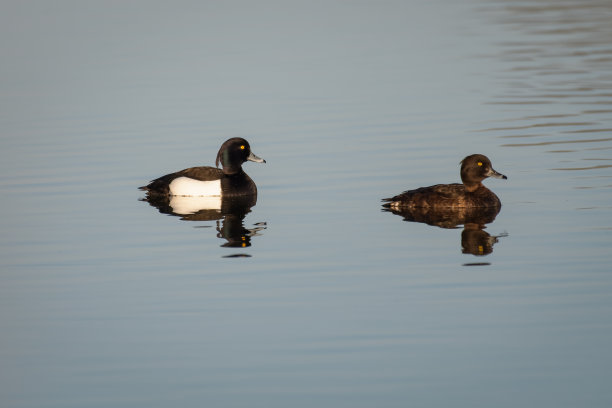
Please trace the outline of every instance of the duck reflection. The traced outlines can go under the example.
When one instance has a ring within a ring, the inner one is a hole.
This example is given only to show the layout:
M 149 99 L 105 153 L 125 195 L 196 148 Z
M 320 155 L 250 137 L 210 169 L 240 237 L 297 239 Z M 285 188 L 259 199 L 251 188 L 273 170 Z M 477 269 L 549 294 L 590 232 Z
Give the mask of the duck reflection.
M 501 234 L 494 237 L 485 231 L 486 225 L 492 223 L 501 209 L 499 207 L 479 208 L 453 208 L 443 209 L 437 208 L 434 212 L 429 208 L 419 207 L 391 208 L 385 203 L 383 210 L 403 217 L 405 221 L 422 223 L 447 229 L 453 229 L 463 225 L 463 230 L 461 236 L 461 241 L 462 253 L 478 256 L 484 256 L 493 252 L 493 246 L 498 242 L 498 238 L 507 236 L 507 234 Z
M 266 222 L 256 223 L 253 228 L 245 228 L 244 219 L 256 202 L 256 196 L 241 196 L 229 198 L 215 197 L 166 196 L 148 196 L 140 200 L 148 202 L 152 206 L 158 209 L 160 213 L 176 216 L 185 221 L 216 221 L 217 237 L 227 241 L 220 247 L 237 248 L 243 248 L 250 247 L 252 237 L 262 235 L 258 233 L 266 228 Z M 228 255 L 229 257 L 249 256 L 244 254 Z
M 484 230 L 485 226 L 480 224 L 473 224 L 469 223 L 464 225 L 464 228 L 461 235 L 462 253 L 475 255 L 478 256 L 482 256 L 487 255 L 493 252 L 493 245 L 498 242 L 498 238 L 508 236 L 504 233 L 494 237 Z

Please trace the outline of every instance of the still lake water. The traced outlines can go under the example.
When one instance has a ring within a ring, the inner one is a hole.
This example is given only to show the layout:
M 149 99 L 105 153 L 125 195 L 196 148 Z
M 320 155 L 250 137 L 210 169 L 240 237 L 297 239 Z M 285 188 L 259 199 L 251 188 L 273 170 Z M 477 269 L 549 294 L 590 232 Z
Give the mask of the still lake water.
M 2 204 L 0 215 L 0 405 L 8 407 L 374 407 L 610 407 L 612 398 L 612 3 L 608 0 L 444 2 L 131 2 L 127 3 L 5 2 L 0 8 L 0 159 Z M 212 165 L 221 142 L 242 135 L 268 164 L 247 163 L 244 168 L 259 186 L 258 202 L 246 216 L 190 220 L 161 213 L 144 201 L 137 187 L 160 175 L 194 165 Z M 381 199 L 411 188 L 458 181 L 459 160 L 473 152 L 486 154 L 508 179 L 485 181 L 504 203 L 500 214 L 482 231 L 493 245 L 474 252 L 462 240 L 463 228 L 439 228 L 381 211 Z

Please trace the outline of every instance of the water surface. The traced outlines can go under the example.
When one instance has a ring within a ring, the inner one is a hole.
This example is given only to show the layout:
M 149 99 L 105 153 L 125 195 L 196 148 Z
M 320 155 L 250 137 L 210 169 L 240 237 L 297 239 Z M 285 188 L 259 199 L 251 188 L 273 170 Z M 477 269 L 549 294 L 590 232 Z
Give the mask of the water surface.
M 608 407 L 612 401 L 610 388 L 612 193 L 612 6 L 606 1 L 473 2 L 329 2 L 182 4 L 6 3 L 0 16 L 0 134 L 3 210 L 0 214 L 0 358 L 0 402 L 10 407 L 300 406 L 361 407 L 382 406 Z M 160 175 L 197 165 L 212 165 L 221 142 L 232 136 L 245 137 L 267 164 L 245 164 L 259 191 L 256 205 L 239 214 L 171 215 L 147 204 L 137 187 Z M 459 160 L 471 153 L 485 153 L 508 179 L 485 181 L 504 203 L 500 213 L 484 229 L 440 228 L 382 211 L 380 200 L 410 188 L 459 181 Z M 465 236 L 488 234 L 490 246 L 470 251 Z

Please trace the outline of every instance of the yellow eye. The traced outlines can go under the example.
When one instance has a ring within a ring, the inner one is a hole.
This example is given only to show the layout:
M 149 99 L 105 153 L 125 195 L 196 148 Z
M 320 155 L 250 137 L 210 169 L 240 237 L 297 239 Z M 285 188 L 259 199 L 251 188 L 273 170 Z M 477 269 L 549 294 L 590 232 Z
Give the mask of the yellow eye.
M 484 164 L 482 162 L 478 162 L 477 164 L 478 166 L 482 166 Z
M 241 150 L 244 150 L 245 148 L 244 144 L 243 146 L 242 144 L 240 147 Z

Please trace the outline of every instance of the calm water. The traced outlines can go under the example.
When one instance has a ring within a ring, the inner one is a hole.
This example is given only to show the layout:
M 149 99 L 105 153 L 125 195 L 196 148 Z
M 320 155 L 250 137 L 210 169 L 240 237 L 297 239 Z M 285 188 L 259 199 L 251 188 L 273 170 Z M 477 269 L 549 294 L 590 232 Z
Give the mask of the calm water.
M 612 251 L 612 4 L 608 0 L 447 2 L 254 2 L 3 3 L 0 14 L 0 190 L 3 200 L 0 216 L 0 403 L 7 407 L 409 407 L 609 407 L 612 403 Z M 142 201 L 137 187 L 160 175 L 194 165 L 213 165 L 218 146 L 231 136 L 244 136 L 267 164 L 246 163 L 245 169 L 259 186 L 258 202 L 248 213 L 170 216 Z M 431 227 L 381 210 L 380 199 L 416 187 L 459 180 L 459 160 L 473 152 L 485 153 L 508 179 L 485 181 L 504 203 L 500 214 L 483 229 Z

